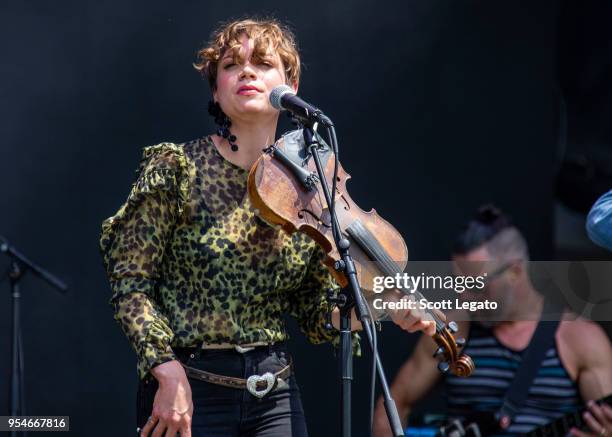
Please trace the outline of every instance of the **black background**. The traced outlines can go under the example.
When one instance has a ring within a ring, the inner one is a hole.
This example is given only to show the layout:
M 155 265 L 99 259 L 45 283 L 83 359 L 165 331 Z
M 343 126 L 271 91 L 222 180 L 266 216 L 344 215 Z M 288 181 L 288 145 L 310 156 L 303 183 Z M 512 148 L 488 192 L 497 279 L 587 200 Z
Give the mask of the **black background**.
M 113 214 L 127 195 L 143 147 L 164 141 L 183 142 L 212 132 L 213 125 L 207 114 L 208 85 L 190 65 L 217 22 L 250 14 L 273 15 L 290 23 L 298 36 L 304 67 L 299 94 L 323 109 L 336 121 L 344 167 L 354 176 L 349 185 L 350 194 L 365 210 L 373 207 L 403 233 L 414 260 L 447 260 L 452 239 L 478 205 L 492 200 L 510 214 L 529 240 L 532 258 L 543 260 L 554 257 L 553 213 L 556 174 L 559 163 L 559 115 L 560 89 L 582 96 L 580 68 L 585 64 L 584 41 L 562 37 L 577 14 L 554 1 L 333 1 L 283 2 L 275 0 L 245 1 L 62 1 L 7 1 L 1 6 L 0 71 L 0 233 L 32 258 L 67 281 L 71 288 L 64 296 L 30 276 L 22 282 L 27 411 L 31 415 L 70 415 L 73 436 L 133 436 L 136 378 L 134 353 L 113 318 L 108 301 L 110 293 L 97 248 L 101 220 Z M 293 349 L 312 436 L 332 436 L 339 430 L 336 365 L 329 346 L 310 346 L 293 326 Z M 7 415 L 10 366 L 10 302 L 7 282 L 0 289 L 0 412 Z M 386 324 L 379 340 L 390 380 L 409 353 L 417 337 Z M 367 435 L 369 359 L 369 352 L 355 362 L 354 435 Z M 598 126 L 578 124 L 606 140 L 603 115 Z M 423 408 L 441 409 L 440 400 L 434 397 Z M 592 105 L 582 99 L 576 113 L 584 114 Z M 594 108 L 607 115 L 605 103 Z M 584 18 L 572 31 L 586 27 Z M 609 96 L 590 90 L 592 96 Z

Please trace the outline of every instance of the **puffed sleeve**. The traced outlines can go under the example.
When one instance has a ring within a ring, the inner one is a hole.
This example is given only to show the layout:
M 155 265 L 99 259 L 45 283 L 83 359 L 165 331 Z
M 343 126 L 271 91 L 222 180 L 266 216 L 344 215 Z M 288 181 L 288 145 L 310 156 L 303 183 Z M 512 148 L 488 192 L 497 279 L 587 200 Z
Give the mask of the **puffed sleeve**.
M 168 320 L 160 308 L 156 291 L 156 283 L 159 278 L 166 245 L 171 237 L 174 225 L 181 215 L 187 198 L 188 181 L 185 158 L 182 148 L 169 142 L 144 149 L 142 161 L 137 172 L 138 176 L 126 201 L 114 215 L 103 222 L 100 240 L 100 248 L 105 269 L 110 282 L 112 295 L 109 301 L 114 310 L 114 316 L 137 353 L 139 377 L 143 379 L 152 367 L 176 358 L 170 345 L 174 336 Z
M 339 331 L 334 328 L 329 330 L 325 328 L 328 306 L 327 299 L 327 290 L 331 288 L 338 289 L 338 285 L 323 262 L 325 256 L 323 250 L 317 245 L 310 259 L 305 276 L 300 285 L 290 295 L 288 301 L 288 313 L 297 319 L 301 330 L 312 344 L 317 344 L 330 341 L 336 348 L 339 344 Z M 353 331 L 352 335 L 354 355 L 361 356 L 358 333 Z
M 596 201 L 588 215 L 586 225 L 587 232 L 592 241 L 599 245 L 612 251 L 612 191 L 608 191 Z

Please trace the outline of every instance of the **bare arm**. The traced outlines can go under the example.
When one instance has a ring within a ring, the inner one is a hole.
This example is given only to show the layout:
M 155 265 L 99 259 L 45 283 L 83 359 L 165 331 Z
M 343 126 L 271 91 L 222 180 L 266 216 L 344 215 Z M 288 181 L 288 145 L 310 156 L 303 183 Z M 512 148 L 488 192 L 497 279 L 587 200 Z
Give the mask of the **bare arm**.
M 391 394 L 396 404 L 402 425 L 405 429 L 408 416 L 415 403 L 422 398 L 430 391 L 440 378 L 440 373 L 437 368 L 437 360 L 433 358 L 433 354 L 437 348 L 436 344 L 428 336 L 421 336 L 412 355 L 401 368 L 391 387 Z M 387 437 L 392 435 L 388 422 L 382 397 L 377 402 L 374 418 L 374 437 Z M 467 322 L 461 322 L 459 326 L 459 335 L 464 335 L 467 331 Z
M 612 393 L 612 346 L 608 337 L 601 327 L 595 323 L 582 320 L 577 320 L 572 322 L 565 322 L 564 330 L 566 334 L 568 348 L 574 356 L 578 373 L 577 380 L 582 398 L 586 401 L 599 399 Z
M 612 394 L 612 346 L 607 336 L 601 327 L 594 323 L 581 320 L 573 322 L 566 322 L 564 327 L 566 332 L 568 349 L 571 349 L 576 360 L 578 375 L 578 383 L 581 396 L 587 403 L 589 410 L 584 417 L 588 427 L 588 433 L 573 429 L 572 434 L 581 437 L 596 435 L 608 435 L 612 433 L 612 409 L 608 406 L 598 406 L 593 401 Z
M 435 352 L 436 346 L 429 337 L 421 336 L 413 354 L 401 368 L 391 387 L 391 395 L 396 404 L 403 428 L 405 428 L 408 416 L 414 403 L 426 395 L 431 388 L 435 385 L 440 376 L 436 366 L 436 360 L 431 356 Z M 377 402 L 374 418 L 374 437 L 380 437 L 392 436 L 382 397 Z

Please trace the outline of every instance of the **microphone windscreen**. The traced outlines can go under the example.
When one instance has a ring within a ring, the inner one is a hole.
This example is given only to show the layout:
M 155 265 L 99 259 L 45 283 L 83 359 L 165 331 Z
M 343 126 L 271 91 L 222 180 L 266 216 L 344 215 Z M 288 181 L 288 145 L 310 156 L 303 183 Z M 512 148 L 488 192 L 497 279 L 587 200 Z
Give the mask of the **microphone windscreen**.
M 271 105 L 276 109 L 281 110 L 285 109 L 282 107 L 281 100 L 282 96 L 288 93 L 294 95 L 295 95 L 294 90 L 290 87 L 286 85 L 280 85 L 275 87 L 270 94 L 269 98 Z

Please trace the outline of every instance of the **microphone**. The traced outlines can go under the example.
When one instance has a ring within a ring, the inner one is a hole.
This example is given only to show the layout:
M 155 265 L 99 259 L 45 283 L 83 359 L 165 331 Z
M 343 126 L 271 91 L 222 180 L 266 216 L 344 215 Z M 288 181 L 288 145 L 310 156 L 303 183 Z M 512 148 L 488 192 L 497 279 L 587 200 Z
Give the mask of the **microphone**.
M 286 110 L 290 112 L 301 121 L 305 123 L 318 122 L 327 127 L 333 126 L 332 122 L 328 117 L 324 115 L 322 111 L 306 102 L 297 96 L 292 88 L 286 85 L 279 85 L 272 90 L 269 97 L 270 103 L 275 109 L 282 110 Z

